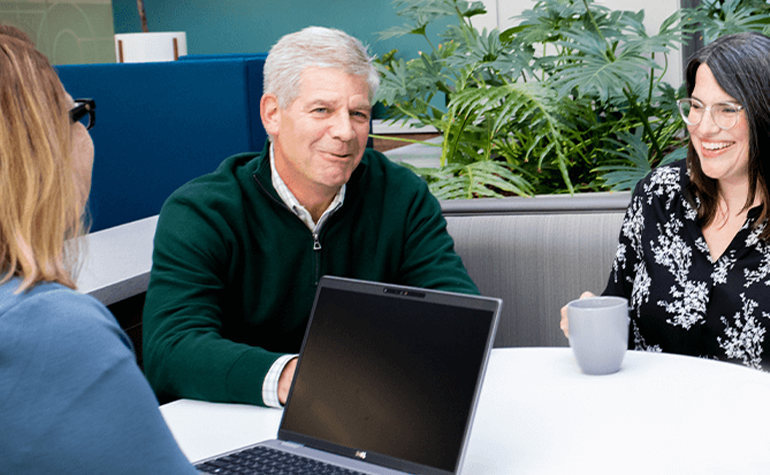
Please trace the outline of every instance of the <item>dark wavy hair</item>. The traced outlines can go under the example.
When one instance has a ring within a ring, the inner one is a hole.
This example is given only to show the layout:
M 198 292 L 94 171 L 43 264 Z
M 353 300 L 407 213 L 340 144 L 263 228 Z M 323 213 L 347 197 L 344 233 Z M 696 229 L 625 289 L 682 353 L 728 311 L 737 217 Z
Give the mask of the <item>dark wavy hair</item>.
M 692 96 L 697 71 L 701 64 L 708 65 L 716 81 L 722 89 L 744 107 L 749 131 L 749 191 L 744 210 L 750 207 L 759 193 L 763 208 L 760 216 L 755 222 L 755 226 L 770 218 L 770 195 L 768 191 L 768 166 L 766 162 L 770 157 L 770 38 L 754 31 L 720 37 L 694 54 L 686 67 L 686 83 L 688 98 Z M 711 223 L 716 216 L 718 191 L 717 181 L 706 176 L 702 170 L 699 159 L 690 141 L 687 157 L 687 164 L 691 174 L 690 193 L 700 201 L 698 212 L 699 223 L 704 227 Z M 770 239 L 770 225 L 762 233 L 762 239 Z

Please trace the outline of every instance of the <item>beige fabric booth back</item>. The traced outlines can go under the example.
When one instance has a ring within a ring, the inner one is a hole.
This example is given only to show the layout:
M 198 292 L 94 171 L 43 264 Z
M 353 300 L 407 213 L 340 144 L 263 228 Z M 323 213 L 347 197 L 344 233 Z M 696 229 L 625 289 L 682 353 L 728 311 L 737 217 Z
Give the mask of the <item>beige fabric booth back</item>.
M 495 343 L 496 347 L 550 346 L 567 346 L 568 342 L 559 328 L 559 309 L 586 290 L 599 294 L 605 287 L 616 251 L 622 219 L 630 199 L 630 192 L 542 196 L 531 198 L 456 200 L 442 202 L 442 209 L 448 223 L 448 230 L 455 241 L 455 248 L 482 294 L 502 298 L 503 308 Z

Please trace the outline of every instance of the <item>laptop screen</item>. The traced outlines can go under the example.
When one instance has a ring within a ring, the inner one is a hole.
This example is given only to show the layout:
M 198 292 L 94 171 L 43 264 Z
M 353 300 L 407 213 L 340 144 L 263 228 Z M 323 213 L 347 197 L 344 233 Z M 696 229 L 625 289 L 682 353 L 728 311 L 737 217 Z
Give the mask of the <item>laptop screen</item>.
M 295 379 L 281 425 L 280 437 L 341 454 L 389 465 L 404 461 L 452 473 L 456 470 L 470 425 L 474 404 L 495 330 L 499 300 L 368 283 L 324 278 L 319 290 L 305 339 Z

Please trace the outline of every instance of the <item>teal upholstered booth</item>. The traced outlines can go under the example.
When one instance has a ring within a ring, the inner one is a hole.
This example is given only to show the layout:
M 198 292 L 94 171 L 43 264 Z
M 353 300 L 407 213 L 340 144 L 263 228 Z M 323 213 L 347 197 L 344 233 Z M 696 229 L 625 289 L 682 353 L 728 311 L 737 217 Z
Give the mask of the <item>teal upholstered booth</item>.
M 133 64 L 102 64 L 57 66 L 59 75 L 65 87 L 74 98 L 94 98 L 97 105 L 96 126 L 90 131 L 95 147 L 95 163 L 90 206 L 93 220 L 92 230 L 96 231 L 157 214 L 166 198 L 177 188 L 191 179 L 214 170 L 224 158 L 239 152 L 261 150 L 267 138 L 259 117 L 259 102 L 262 92 L 262 71 L 266 54 L 255 55 L 191 56 L 179 61 Z

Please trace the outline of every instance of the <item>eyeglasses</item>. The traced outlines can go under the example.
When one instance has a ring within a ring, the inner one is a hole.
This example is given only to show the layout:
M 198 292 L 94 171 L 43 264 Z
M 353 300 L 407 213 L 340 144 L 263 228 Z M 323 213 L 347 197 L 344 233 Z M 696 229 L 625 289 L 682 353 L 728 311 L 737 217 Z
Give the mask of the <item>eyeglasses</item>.
M 95 101 L 92 99 L 75 99 L 75 106 L 69 111 L 71 120 L 73 124 L 79 122 L 85 126 L 86 130 L 90 130 L 95 124 Z
M 690 98 L 688 99 L 679 99 L 677 103 L 681 117 L 687 125 L 694 126 L 700 124 L 707 111 L 710 111 L 712 119 L 717 126 L 723 130 L 728 130 L 735 126 L 738 122 L 743 106 L 730 102 L 717 103 L 707 107 L 700 101 L 696 99 Z

